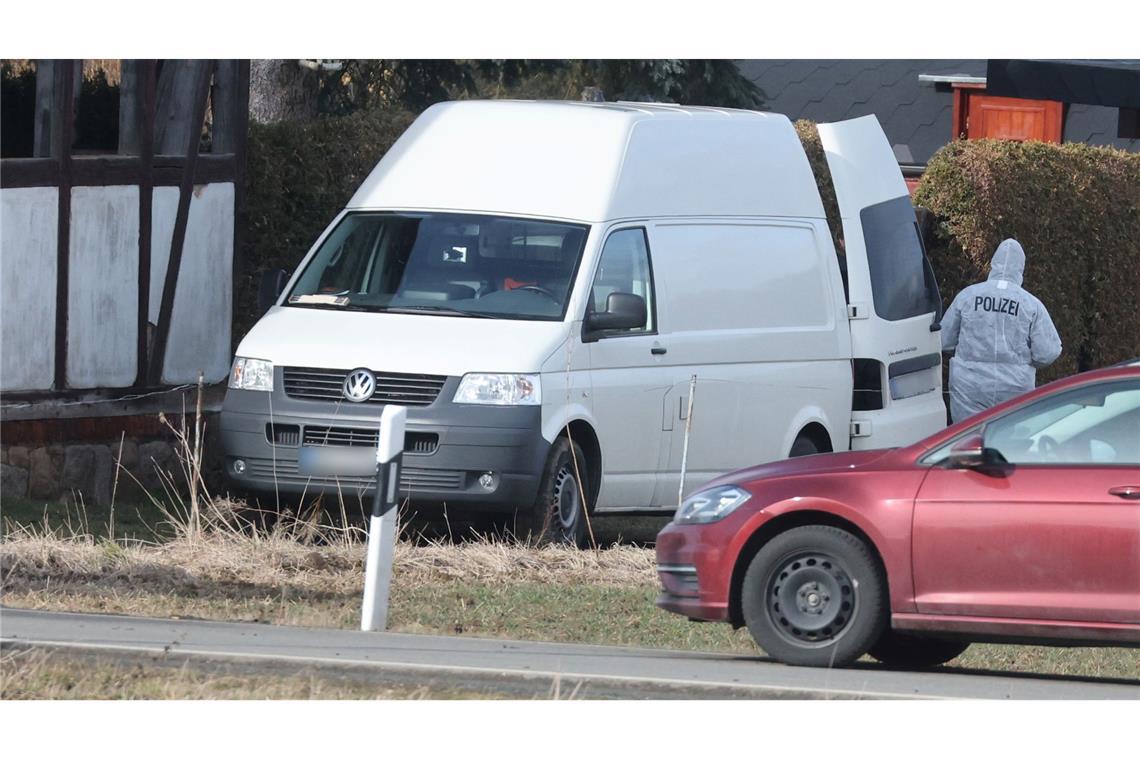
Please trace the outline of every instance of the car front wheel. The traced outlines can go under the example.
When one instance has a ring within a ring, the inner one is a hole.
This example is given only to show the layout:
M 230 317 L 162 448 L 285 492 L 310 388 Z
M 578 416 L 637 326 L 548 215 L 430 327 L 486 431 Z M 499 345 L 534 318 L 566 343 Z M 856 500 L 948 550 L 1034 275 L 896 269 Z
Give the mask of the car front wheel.
M 848 665 L 870 650 L 887 627 L 889 611 L 886 580 L 878 562 L 865 542 L 852 534 L 832 526 L 812 525 L 789 529 L 764 544 L 748 566 L 742 585 L 742 613 L 748 629 L 759 647 L 775 659 L 788 664 L 821 667 Z

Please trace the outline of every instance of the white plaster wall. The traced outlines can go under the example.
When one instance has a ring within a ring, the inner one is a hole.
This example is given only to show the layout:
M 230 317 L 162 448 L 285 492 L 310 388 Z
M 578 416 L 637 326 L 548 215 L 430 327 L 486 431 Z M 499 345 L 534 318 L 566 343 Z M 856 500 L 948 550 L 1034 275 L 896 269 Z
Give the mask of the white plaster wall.
M 137 371 L 137 321 L 139 210 L 139 191 L 137 186 L 109 186 L 105 187 L 77 187 L 72 190 L 69 272 L 68 350 L 67 379 L 71 388 L 109 388 L 130 386 L 134 381 Z
M 195 187 L 192 196 L 162 380 L 166 383 L 196 382 L 199 370 L 204 372 L 206 382 L 218 382 L 228 375 L 231 357 L 232 278 L 234 218 L 234 183 L 214 183 Z M 161 187 L 154 190 L 149 321 L 157 325 L 177 208 L 178 188 Z
M 47 390 L 52 387 L 54 376 L 58 217 L 58 192 L 55 187 L 43 188 L 17 188 L 0 190 L 0 391 Z

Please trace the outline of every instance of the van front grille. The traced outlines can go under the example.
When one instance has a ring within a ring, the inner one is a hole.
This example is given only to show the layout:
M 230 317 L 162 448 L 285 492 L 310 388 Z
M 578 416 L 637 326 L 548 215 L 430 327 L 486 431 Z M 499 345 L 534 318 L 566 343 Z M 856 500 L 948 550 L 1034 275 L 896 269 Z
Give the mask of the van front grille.
M 361 446 L 375 448 L 378 444 L 378 431 L 374 429 L 317 426 L 307 425 L 304 429 L 304 445 L 309 446 Z
M 376 404 L 397 404 L 405 406 L 427 406 L 434 402 L 447 380 L 446 376 L 374 372 L 376 379 L 376 389 L 372 397 L 365 403 Z M 350 370 L 340 370 L 298 367 L 283 367 L 284 393 L 291 398 L 322 401 L 346 401 L 343 392 L 343 384 Z
M 247 458 L 248 474 L 254 477 L 274 480 L 282 485 L 304 486 L 325 488 L 370 489 L 376 484 L 374 478 L 357 476 L 341 477 L 312 477 L 299 474 L 297 461 L 282 459 L 275 460 L 267 459 Z M 413 494 L 418 490 L 437 491 L 460 491 L 466 487 L 466 472 L 456 470 L 440 470 L 403 467 L 400 471 L 400 491 Z

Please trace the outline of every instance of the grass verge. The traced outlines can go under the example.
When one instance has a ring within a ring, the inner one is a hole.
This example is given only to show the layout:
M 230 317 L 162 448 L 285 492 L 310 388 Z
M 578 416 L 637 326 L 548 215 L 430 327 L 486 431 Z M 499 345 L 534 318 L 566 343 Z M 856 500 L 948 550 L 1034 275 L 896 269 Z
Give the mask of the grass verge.
M 63 539 L 26 532 L 8 537 L 0 550 L 3 604 L 24 608 L 260 622 L 350 629 L 358 626 L 363 574 L 363 545 L 348 538 L 315 546 L 286 535 L 208 534 L 156 544 L 135 544 L 87 538 Z M 398 544 L 394 566 L 389 629 L 393 631 L 759 654 L 747 633 L 719 624 L 697 624 L 655 608 L 657 586 L 651 549 L 617 545 L 596 552 L 554 547 L 533 549 L 511 543 L 485 541 L 454 544 Z M 974 645 L 949 666 L 960 669 L 1134 679 L 1140 677 L 1140 656 L 1136 650 L 1111 648 L 1068 648 Z

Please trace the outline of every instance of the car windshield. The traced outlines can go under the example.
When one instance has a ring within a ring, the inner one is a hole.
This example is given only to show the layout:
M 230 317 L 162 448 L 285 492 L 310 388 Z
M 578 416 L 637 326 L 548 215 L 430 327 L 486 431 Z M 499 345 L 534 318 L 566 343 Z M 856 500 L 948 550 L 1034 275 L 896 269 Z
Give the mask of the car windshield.
M 546 320 L 563 319 L 588 230 L 582 225 L 491 216 L 432 213 L 353 213 L 344 217 L 313 256 L 285 300 L 288 306 L 332 309 L 407 312 L 451 316 Z

